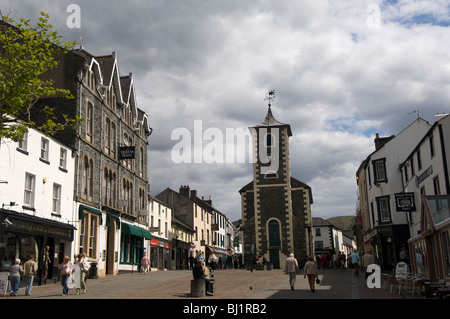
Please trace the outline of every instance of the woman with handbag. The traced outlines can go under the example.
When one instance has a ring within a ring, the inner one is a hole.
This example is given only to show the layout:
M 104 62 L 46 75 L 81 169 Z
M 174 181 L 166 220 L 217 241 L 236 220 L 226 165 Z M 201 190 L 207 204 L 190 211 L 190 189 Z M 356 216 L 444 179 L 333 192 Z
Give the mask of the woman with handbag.
M 316 277 L 318 273 L 316 263 L 314 262 L 312 257 L 310 256 L 304 266 L 304 278 L 308 277 L 308 282 L 310 287 L 310 291 L 314 293 L 315 291 L 315 287 Z
M 62 296 L 65 296 L 68 292 L 69 289 L 67 284 L 69 276 L 72 274 L 72 263 L 70 260 L 69 256 L 65 256 L 64 259 L 64 261 L 61 266 L 61 283 L 63 287 L 63 292 Z

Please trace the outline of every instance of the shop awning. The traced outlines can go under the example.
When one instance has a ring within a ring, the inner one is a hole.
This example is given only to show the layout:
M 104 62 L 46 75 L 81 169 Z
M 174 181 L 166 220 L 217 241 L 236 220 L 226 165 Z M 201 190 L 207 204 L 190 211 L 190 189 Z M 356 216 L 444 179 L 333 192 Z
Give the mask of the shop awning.
M 117 225 L 117 229 L 121 228 L 120 227 L 120 217 L 116 215 L 109 213 L 107 213 L 106 224 L 107 227 L 111 226 L 110 225 L 110 219 L 112 218 L 116 219 Z
M 6 226 L 2 227 L 1 232 L 16 232 L 31 235 L 45 236 L 54 237 L 70 241 L 73 241 L 73 234 L 76 229 L 73 225 L 31 215 L 24 213 L 4 209 L 0 207 L 0 220 L 3 221 L 6 217 L 10 223 Z
M 98 224 L 102 225 L 103 222 L 102 217 L 102 212 L 99 210 L 92 207 L 81 204 L 79 206 L 79 218 L 81 221 L 84 217 L 84 209 L 85 209 L 93 213 L 98 214 L 100 218 L 100 223 Z
M 142 237 L 146 239 L 152 239 L 152 235 L 151 234 L 148 230 L 141 228 L 137 226 L 129 225 L 131 224 L 122 223 L 122 233 L 127 234 L 133 235 L 138 237 Z

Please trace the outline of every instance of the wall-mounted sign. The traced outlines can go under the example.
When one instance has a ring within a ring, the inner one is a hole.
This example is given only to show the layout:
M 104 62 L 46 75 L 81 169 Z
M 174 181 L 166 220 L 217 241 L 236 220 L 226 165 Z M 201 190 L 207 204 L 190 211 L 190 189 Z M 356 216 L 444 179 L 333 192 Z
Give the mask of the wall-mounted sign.
M 126 146 L 122 147 L 119 147 L 119 156 L 118 154 L 119 160 L 128 159 L 134 159 L 135 157 L 135 146 Z
M 414 199 L 414 195 L 413 191 L 408 193 L 397 193 L 395 194 L 396 206 L 396 211 L 400 212 L 409 211 L 416 211 L 415 201 Z

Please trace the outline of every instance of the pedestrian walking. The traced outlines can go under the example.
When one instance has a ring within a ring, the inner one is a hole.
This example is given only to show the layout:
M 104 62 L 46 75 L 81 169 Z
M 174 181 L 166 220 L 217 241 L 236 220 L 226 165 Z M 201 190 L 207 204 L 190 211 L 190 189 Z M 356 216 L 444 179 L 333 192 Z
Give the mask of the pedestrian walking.
M 316 263 L 314 262 L 312 257 L 310 256 L 305 264 L 304 269 L 304 278 L 308 277 L 308 281 L 310 289 L 310 291 L 314 293 L 315 291 L 315 283 L 316 277 L 318 274 Z
M 354 269 L 354 275 L 355 277 L 359 277 L 359 269 L 358 271 L 359 265 L 359 254 L 356 250 L 349 255 L 349 258 Z
M 296 280 L 296 276 L 299 271 L 299 268 L 297 260 L 295 258 L 293 253 L 290 253 L 290 254 L 286 261 L 285 269 L 285 273 L 289 275 L 289 281 L 291 289 L 292 290 L 294 290 L 294 288 Z
M 323 254 L 322 255 L 321 257 L 322 269 L 328 269 L 328 264 L 327 255 Z
M 17 296 L 19 287 L 20 279 L 20 277 L 24 272 L 20 264 L 20 259 L 16 259 L 14 265 L 10 267 L 9 271 L 10 273 L 9 278 L 11 286 L 10 293 L 11 296 Z
M 82 253 L 81 266 L 81 288 L 83 293 L 86 293 L 87 282 L 87 278 L 90 266 L 86 253 Z
M 367 283 L 367 279 L 369 275 L 367 272 L 367 267 L 371 264 L 375 264 L 375 260 L 373 255 L 372 254 L 372 250 L 373 249 L 369 248 L 368 249 L 362 258 L 362 266 L 365 273 L 366 285 Z
M 72 263 L 70 260 L 69 256 L 65 256 L 64 259 L 64 261 L 61 266 L 61 283 L 63 287 L 63 291 L 62 296 L 64 296 L 69 293 L 68 292 L 69 289 L 67 285 L 69 277 L 72 273 Z
M 85 293 L 86 291 L 86 280 L 89 269 L 89 264 L 85 253 L 81 253 L 83 254 L 78 254 L 75 264 L 79 266 L 79 272 L 76 272 L 77 276 L 79 277 L 75 279 L 79 282 L 79 286 L 77 286 L 76 291 L 77 295 L 81 293 Z
M 147 255 L 146 254 L 145 252 L 144 255 L 141 260 L 141 264 L 142 270 L 145 276 L 148 271 L 149 271 L 150 261 Z
M 189 258 L 189 269 L 192 270 L 194 266 L 194 259 L 195 259 L 193 255 L 192 256 L 192 252 Z
M 24 275 L 26 278 L 26 286 L 25 293 L 26 297 L 31 295 L 34 277 L 36 275 L 37 271 L 37 265 L 34 259 L 34 255 L 30 255 L 28 260 L 24 265 Z

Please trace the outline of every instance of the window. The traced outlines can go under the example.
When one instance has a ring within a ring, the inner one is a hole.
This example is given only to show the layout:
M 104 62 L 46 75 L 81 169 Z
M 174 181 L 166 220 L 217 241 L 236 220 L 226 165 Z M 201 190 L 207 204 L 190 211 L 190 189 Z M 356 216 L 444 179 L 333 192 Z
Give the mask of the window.
M 94 110 L 93 109 L 93 105 L 91 102 L 87 102 L 86 119 L 86 137 L 89 142 L 93 142 L 93 114 Z
M 103 183 L 103 204 L 110 207 L 115 208 L 116 206 L 116 173 L 111 170 L 112 169 L 105 168 L 104 170 Z
M 82 183 L 82 195 L 83 195 L 85 199 L 89 199 L 92 200 L 93 192 L 93 164 L 93 160 L 88 158 L 86 155 L 84 158 L 83 164 Z
M 410 161 L 411 169 L 411 176 L 413 177 L 415 175 L 414 162 L 414 157 L 411 157 Z
M 435 176 L 433 180 L 434 192 L 435 195 L 439 195 L 441 194 L 439 182 L 439 176 Z
M 79 249 L 79 253 L 86 253 L 88 257 L 93 258 L 97 258 L 97 242 L 98 234 L 99 216 L 88 211 L 84 209 L 83 213 L 83 217 L 80 221 L 80 234 Z
M 60 162 L 59 167 L 63 169 L 67 169 L 67 150 L 63 148 L 60 148 Z
M 23 138 L 18 144 L 18 148 L 24 151 L 27 151 L 28 141 L 28 133 L 24 133 Z
M 317 236 L 321 236 L 321 228 L 315 228 L 315 235 Z
M 434 138 L 432 134 L 429 138 L 430 148 L 431 157 L 434 157 L 435 153 L 434 140 Z
M 26 172 L 25 179 L 24 199 L 24 204 L 30 206 L 30 207 L 34 207 L 35 187 L 35 175 L 30 174 Z
M 417 158 L 419 172 L 422 168 L 421 153 L 419 149 L 417 153 Z
M 264 146 L 269 147 L 274 147 L 275 145 L 275 138 L 274 134 L 270 133 L 269 132 L 266 136 L 266 145 Z
M 115 123 L 111 123 L 110 141 L 110 150 L 111 148 L 110 155 L 114 158 L 115 158 L 116 146 L 116 127 Z
M 52 212 L 59 214 L 60 214 L 61 198 L 61 185 L 55 184 L 54 182 L 53 187 L 53 191 L 52 208 Z
M 269 247 L 280 247 L 281 245 L 280 229 L 279 222 L 275 220 L 271 220 L 268 224 L 269 238 Z
M 144 178 L 144 151 L 143 147 L 140 147 L 140 164 L 139 162 L 140 168 L 140 177 Z
M 96 255 L 96 239 L 97 225 L 98 217 L 94 215 L 90 215 L 90 220 L 89 237 L 88 256 L 93 257 L 97 256 Z
M 111 139 L 111 124 L 109 119 L 107 117 L 105 125 L 105 136 L 104 140 L 105 144 L 105 150 L 106 154 L 110 155 Z
M 374 183 L 385 182 L 387 182 L 386 169 L 385 163 L 386 161 L 385 159 L 381 159 L 379 160 L 375 160 L 373 161 L 374 175 L 374 179 L 375 177 Z
M 323 241 L 316 241 L 314 242 L 315 248 L 316 249 L 323 249 Z
M 379 214 L 379 219 L 381 223 L 386 223 L 391 221 L 390 213 L 389 196 L 385 196 L 387 197 L 380 197 L 376 199 L 377 201 L 378 208 Z
M 450 229 L 443 232 L 439 235 L 440 237 L 441 244 L 439 245 L 441 246 L 442 264 L 445 278 L 450 276 Z
M 127 179 L 123 179 L 122 186 L 122 199 L 127 203 L 124 207 L 124 212 L 131 215 L 133 214 L 133 186 L 132 182 L 128 181 Z
M 48 162 L 49 158 L 49 140 L 44 138 L 41 138 L 41 153 L 40 158 L 43 160 Z

